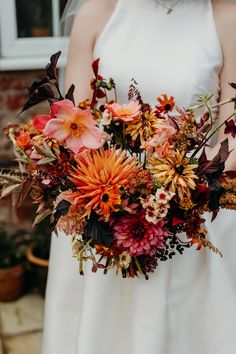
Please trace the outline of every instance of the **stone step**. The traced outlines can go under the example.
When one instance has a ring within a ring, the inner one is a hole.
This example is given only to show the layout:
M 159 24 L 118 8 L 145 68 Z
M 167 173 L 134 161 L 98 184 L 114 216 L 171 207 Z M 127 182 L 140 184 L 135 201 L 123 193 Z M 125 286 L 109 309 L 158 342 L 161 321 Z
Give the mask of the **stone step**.
M 41 348 L 42 334 L 41 332 L 37 332 L 35 333 L 30 333 L 13 337 L 4 340 L 5 349 L 6 353 L 4 354 L 41 354 Z
M 2 328 L 0 329 L 2 337 L 13 336 L 28 333 L 28 332 L 41 331 L 43 327 L 44 300 L 38 295 L 33 294 L 29 294 L 14 302 L 8 303 L 0 303 L 0 312 Z

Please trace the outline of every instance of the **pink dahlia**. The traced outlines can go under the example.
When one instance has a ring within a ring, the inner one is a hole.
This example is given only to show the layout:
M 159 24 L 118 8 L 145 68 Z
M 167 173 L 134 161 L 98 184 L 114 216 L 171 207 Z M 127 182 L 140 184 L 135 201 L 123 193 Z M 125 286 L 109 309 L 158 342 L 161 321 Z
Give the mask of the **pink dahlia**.
M 113 228 L 113 235 L 115 246 L 119 249 L 123 251 L 127 251 L 131 256 L 139 256 L 145 254 L 152 255 L 154 252 L 154 248 L 164 248 L 164 238 L 168 236 L 168 233 L 164 226 L 165 222 L 161 220 L 154 224 L 146 220 L 144 211 L 142 211 L 137 214 L 124 216 L 120 218 Z
M 97 149 L 102 145 L 103 141 L 103 134 L 97 126 L 94 118 L 89 109 L 84 110 L 77 107 L 69 100 L 66 99 L 61 101 L 57 102 L 52 105 L 52 110 L 51 114 L 55 117 L 48 121 L 44 129 L 44 133 L 48 136 L 56 139 L 60 142 L 65 144 L 66 147 L 75 153 L 78 153 L 83 147 L 93 149 Z

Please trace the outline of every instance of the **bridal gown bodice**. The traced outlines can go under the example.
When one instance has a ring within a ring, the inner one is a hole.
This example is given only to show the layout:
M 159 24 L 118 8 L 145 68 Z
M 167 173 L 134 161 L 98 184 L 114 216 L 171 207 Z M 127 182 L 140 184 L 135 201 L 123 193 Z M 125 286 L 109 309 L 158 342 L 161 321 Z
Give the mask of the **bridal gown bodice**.
M 43 354 L 236 354 L 236 264 L 234 253 L 236 246 L 234 213 L 222 212 L 212 225 L 207 215 L 207 225 L 210 239 L 220 248 L 224 255 L 223 259 L 209 251 L 187 250 L 183 256 L 177 256 L 171 261 L 160 263 L 157 270 L 148 281 L 141 279 L 123 279 L 111 273 L 105 276 L 101 273 L 91 274 L 88 263 L 84 278 L 78 275 L 78 262 L 72 257 L 69 238 L 62 234 L 52 239 L 49 273 L 46 298 Z M 188 107 L 196 102 L 200 95 L 214 94 L 213 102 L 219 100 L 219 76 L 223 62 L 223 58 L 210 0 L 184 0 L 178 2 L 171 14 L 167 15 L 165 9 L 153 0 L 118 0 L 115 10 L 96 42 L 94 50 L 94 58 L 100 58 L 100 74 L 107 78 L 112 77 L 116 83 L 119 103 L 127 102 L 128 89 L 132 78 L 137 82 L 143 99 L 154 104 L 158 95 L 165 93 L 174 96 L 179 107 Z M 164 1 L 168 4 L 175 2 L 168 0 Z
M 217 100 L 219 93 L 219 75 L 222 64 L 222 53 L 211 6 L 211 2 L 207 0 L 184 0 L 179 3 L 170 15 L 166 15 L 166 10 L 158 6 L 154 0 L 119 0 L 113 13 L 105 28 L 97 40 L 94 50 L 94 58 L 100 58 L 101 63 L 100 72 L 106 78 L 112 77 L 117 85 L 118 99 L 122 102 L 127 101 L 128 90 L 132 79 L 136 80 L 144 101 L 155 103 L 157 96 L 163 93 L 167 93 L 175 97 L 177 105 L 188 107 L 198 99 L 200 95 L 214 93 Z M 167 4 L 172 2 L 167 0 Z

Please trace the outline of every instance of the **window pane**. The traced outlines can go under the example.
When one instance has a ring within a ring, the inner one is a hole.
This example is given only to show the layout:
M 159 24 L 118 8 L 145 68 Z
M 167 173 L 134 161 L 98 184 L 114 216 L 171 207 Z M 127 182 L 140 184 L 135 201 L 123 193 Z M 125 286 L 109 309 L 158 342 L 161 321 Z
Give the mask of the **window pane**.
M 32 37 L 41 37 L 52 36 L 52 27 L 53 29 L 52 20 L 52 2 L 49 0 L 15 0 L 16 2 L 17 25 L 18 35 L 19 38 Z
M 67 2 L 67 0 L 60 0 L 60 17 L 61 17 L 64 10 L 65 6 Z

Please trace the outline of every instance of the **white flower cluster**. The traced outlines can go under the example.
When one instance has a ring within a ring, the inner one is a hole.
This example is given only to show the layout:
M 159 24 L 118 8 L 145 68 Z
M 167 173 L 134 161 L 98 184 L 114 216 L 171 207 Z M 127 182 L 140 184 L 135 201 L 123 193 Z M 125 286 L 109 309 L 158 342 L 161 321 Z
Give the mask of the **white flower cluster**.
M 141 199 L 141 203 L 143 207 L 146 211 L 146 215 L 145 216 L 146 220 L 153 223 L 153 224 L 157 224 L 159 220 L 164 218 L 167 214 L 170 207 L 169 201 L 171 200 L 174 195 L 175 194 L 168 191 L 163 187 L 162 187 L 157 190 L 155 195 L 151 194 L 146 198 L 139 198 Z

